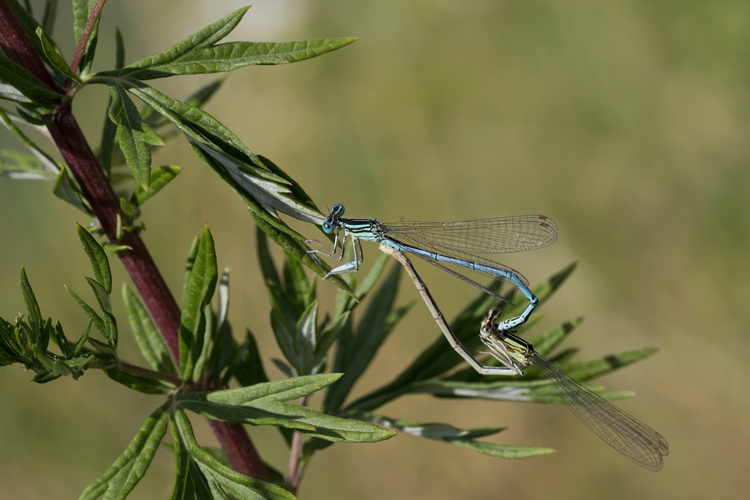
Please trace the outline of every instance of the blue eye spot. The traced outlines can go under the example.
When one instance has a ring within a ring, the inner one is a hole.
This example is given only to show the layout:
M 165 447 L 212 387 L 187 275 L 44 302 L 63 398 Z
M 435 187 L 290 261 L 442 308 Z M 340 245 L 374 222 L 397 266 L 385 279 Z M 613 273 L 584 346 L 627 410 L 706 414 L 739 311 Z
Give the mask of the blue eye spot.
M 333 224 L 330 222 L 327 221 L 322 224 L 322 228 L 323 230 L 326 234 L 330 234 L 333 230 Z

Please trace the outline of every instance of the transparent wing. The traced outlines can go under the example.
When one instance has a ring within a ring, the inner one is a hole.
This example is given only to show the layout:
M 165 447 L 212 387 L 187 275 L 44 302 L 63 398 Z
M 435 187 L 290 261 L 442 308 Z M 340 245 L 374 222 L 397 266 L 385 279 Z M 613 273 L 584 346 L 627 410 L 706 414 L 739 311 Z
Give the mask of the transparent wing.
M 473 254 L 522 252 L 544 247 L 556 241 L 558 232 L 557 227 L 553 220 L 543 215 L 523 215 L 479 220 L 450 222 L 434 222 L 406 221 L 382 224 L 381 229 L 387 234 L 421 248 L 428 248 L 439 252 L 448 253 L 445 251 Z
M 613 404 L 599 396 L 539 355 L 533 352 L 530 363 L 552 381 L 564 403 L 587 428 L 612 447 L 637 464 L 649 470 L 657 471 L 661 469 L 663 464 L 663 457 L 669 454 L 668 443 L 659 433 Z

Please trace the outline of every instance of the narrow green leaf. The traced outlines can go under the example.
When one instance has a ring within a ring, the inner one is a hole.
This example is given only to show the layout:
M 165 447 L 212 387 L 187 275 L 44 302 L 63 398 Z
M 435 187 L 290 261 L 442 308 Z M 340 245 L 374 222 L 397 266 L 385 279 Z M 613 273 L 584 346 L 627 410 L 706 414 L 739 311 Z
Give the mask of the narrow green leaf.
M 54 326 L 50 330 L 50 337 L 53 343 L 57 345 L 65 358 L 72 358 L 71 353 L 73 345 L 67 338 L 59 321 L 56 321 Z M 85 335 L 87 336 L 92 322 L 88 320 Z M 80 344 L 80 338 L 78 342 Z
M 276 485 L 238 473 L 234 471 L 213 457 L 211 453 L 201 448 L 195 439 L 191 424 L 184 412 L 177 410 L 174 415 L 172 428 L 173 440 L 180 451 L 175 452 L 177 469 L 180 482 L 175 484 L 175 492 L 179 491 L 179 496 L 175 497 L 174 492 L 172 498 L 216 498 L 259 500 L 268 500 L 272 499 L 291 500 L 295 498 L 291 493 Z
M 225 267 L 219 280 L 218 288 L 217 318 L 217 328 L 220 328 L 227 323 L 229 311 L 230 297 L 229 289 L 230 277 L 229 269 Z
M 55 101 L 60 99 L 62 95 L 42 82 L 30 72 L 23 67 L 8 58 L 4 56 L 0 56 L 0 81 L 4 82 L 13 87 L 18 92 L 27 98 L 31 104 L 32 103 L 50 108 L 55 107 Z
M 199 382 L 204 373 L 204 368 L 208 360 L 208 349 L 216 327 L 216 319 L 210 304 L 207 304 L 204 308 L 203 316 L 204 318 L 204 331 L 201 338 L 202 340 L 202 344 L 196 345 L 195 366 L 193 372 L 193 382 Z
M 459 397 L 511 401 L 531 402 L 536 400 L 534 394 L 535 389 L 544 387 L 542 392 L 546 395 L 555 388 L 550 387 L 551 382 L 543 379 L 529 380 L 522 377 L 515 377 L 498 379 L 494 377 L 485 381 L 474 382 L 470 381 L 442 380 L 429 380 L 412 386 L 409 392 L 429 394 L 440 397 Z
M 344 374 L 336 373 L 328 373 L 324 374 L 310 375 L 259 384 L 248 387 L 215 391 L 192 392 L 176 396 L 179 401 L 188 400 L 204 401 L 227 405 L 241 405 L 253 402 L 283 402 L 293 400 L 312 394 L 338 381 Z
M 49 165 L 42 159 L 35 155 L 31 155 L 13 151 L 7 150 L 0 152 L 0 177 L 4 176 L 17 179 L 29 179 L 54 180 L 57 174 L 56 172 L 50 170 Z
M 106 330 L 102 332 L 108 343 L 114 347 L 116 347 L 118 342 L 118 333 L 116 319 L 112 312 L 111 306 L 110 295 L 97 281 L 87 277 L 86 279 L 95 295 L 103 314 L 102 319 L 103 319 Z
M 115 68 L 118 69 L 124 67 L 125 55 L 125 46 L 123 36 L 121 30 L 117 27 L 115 34 L 116 49 L 115 52 Z
M 92 78 L 92 82 L 97 83 L 116 84 L 122 86 L 172 123 L 187 136 L 198 142 L 209 142 L 221 145 L 223 150 L 236 151 L 251 160 L 245 168 L 255 168 L 254 173 L 261 176 L 265 167 L 257 168 L 262 164 L 256 155 L 245 146 L 239 138 L 211 115 L 196 107 L 172 98 L 137 80 L 121 78 L 108 78 L 96 79 Z M 272 180 L 284 180 L 266 171 L 267 177 Z
M 174 500 L 197 499 L 195 500 L 213 498 L 212 494 L 207 481 L 200 469 L 191 458 L 186 440 L 190 443 L 195 442 L 191 424 L 181 411 L 177 410 L 170 419 L 170 427 L 175 459 L 175 476 L 170 499 Z
M 255 202 L 266 204 L 301 220 L 316 223 L 323 222 L 323 216 L 317 211 L 290 198 L 286 179 L 274 174 L 239 138 L 213 117 L 204 111 L 171 98 L 136 80 L 105 78 L 104 83 L 126 87 L 125 88 L 174 124 L 184 133 L 200 158 L 230 184 L 252 209 Z M 284 228 L 288 233 L 293 234 L 290 228 Z
M 576 380 L 589 380 L 609 373 L 613 371 L 644 359 L 656 353 L 658 349 L 650 348 L 641 348 L 643 349 L 632 350 L 595 359 L 570 363 L 564 363 L 559 366 L 563 370 Z
M 303 357 L 302 374 L 311 374 L 319 372 L 321 359 L 318 359 L 316 355 L 320 334 L 317 323 L 318 319 L 318 306 L 317 302 L 311 302 L 297 322 L 297 333 L 296 337 L 302 349 Z
M 506 445 L 484 442 L 479 442 L 472 440 L 456 439 L 450 441 L 452 444 L 472 450 L 481 454 L 499 458 L 510 459 L 522 459 L 535 457 L 555 453 L 555 449 L 544 447 Z
M 346 38 L 318 39 L 280 43 L 264 42 L 233 42 L 188 50 L 176 58 L 170 58 L 164 53 L 137 62 L 127 66 L 119 72 L 107 72 L 102 74 L 126 76 L 140 80 L 145 80 L 180 75 L 204 74 L 231 71 L 251 65 L 272 65 L 296 62 L 315 57 L 353 43 L 359 39 L 350 37 Z M 161 63 L 155 59 L 163 59 Z
M 93 211 L 88 202 L 82 194 L 80 188 L 69 174 L 67 168 L 63 167 L 56 179 L 53 192 L 57 197 L 69 203 L 83 212 L 89 215 L 93 215 Z
M 280 411 L 272 411 L 251 406 L 243 406 L 222 404 L 209 401 L 199 400 L 197 395 L 189 399 L 180 398 L 181 407 L 213 420 L 239 423 L 260 426 L 268 425 L 304 431 L 312 432 L 316 430 L 315 426 L 299 421 L 298 417 L 305 415 L 305 410 L 296 410 L 292 413 L 284 408 Z M 291 407 L 295 405 L 284 405 Z M 203 393 L 194 393 L 198 395 Z
M 33 155 L 40 163 L 39 165 L 42 170 L 49 172 L 52 176 L 56 175 L 61 171 L 60 167 L 53 158 L 26 135 L 13 121 L 22 121 L 21 118 L 5 111 L 4 109 L 0 108 L 0 122 L 25 146 L 30 150 Z M 23 165 L 31 162 L 29 161 L 19 161 L 24 155 L 5 150 L 3 154 L 4 161 L 11 159 L 14 163 Z
M 265 283 L 274 285 L 277 289 L 281 290 L 283 286 L 281 279 L 270 253 L 266 234 L 260 227 L 256 226 L 255 237 L 256 235 L 256 252 L 258 256 L 260 267 Z
M 205 225 L 196 246 L 194 257 L 190 260 L 183 291 L 182 311 L 180 329 L 180 374 L 185 379 L 201 376 L 194 372 L 196 361 L 202 351 L 204 343 L 205 325 L 203 310 L 209 303 L 213 295 L 218 275 L 214 243 L 209 228 Z
M 32 103 L 32 100 L 24 95 L 22 92 L 15 87 L 11 85 L 0 83 L 0 99 L 15 102 L 21 104 L 28 104 Z
M 79 339 L 73 347 L 69 351 L 67 354 L 67 357 L 72 358 L 78 356 L 84 347 L 88 339 L 88 337 L 93 321 L 89 320 L 84 331 Z M 58 322 L 56 325 L 56 329 L 59 329 L 62 334 L 62 328 Z
M 107 322 L 89 305 L 69 287 L 65 286 L 66 291 L 68 292 L 79 305 L 84 312 L 92 321 L 95 326 L 105 338 L 110 346 L 115 347 L 106 336 L 109 334 L 109 327 Z
M 104 370 L 106 375 L 111 379 L 133 390 L 147 394 L 156 394 L 169 395 L 174 393 L 177 388 L 173 384 L 163 381 L 144 376 L 138 375 L 124 371 L 116 367 Z
M 531 366 L 523 376 L 507 378 L 503 377 L 485 377 L 478 381 L 442 380 L 429 381 L 413 386 L 410 392 L 417 393 L 427 393 L 442 397 L 460 397 L 529 402 L 554 403 L 564 403 L 559 395 L 559 391 L 552 381 L 544 378 Z M 586 361 L 559 364 L 559 368 L 578 381 L 584 381 L 601 376 L 621 367 L 641 360 L 653 354 L 655 349 L 646 348 Z M 612 391 L 604 392 L 601 388 L 586 386 L 591 390 L 606 399 L 615 399 L 632 396 L 632 392 L 622 391 Z
M 304 190 L 299 183 L 272 161 L 263 155 L 257 155 L 262 164 L 271 172 L 280 178 L 286 181 L 286 186 L 290 193 L 289 197 L 295 200 L 301 205 L 313 211 L 314 216 L 318 223 L 322 223 L 322 215 L 313 200 Z
M 20 284 L 24 300 L 28 314 L 28 320 L 31 327 L 34 331 L 41 331 L 44 323 L 40 307 L 34 293 L 29 281 L 24 267 L 21 267 L 20 274 Z
M 215 333 L 213 333 L 212 346 L 204 374 L 207 380 L 217 382 L 217 387 L 225 387 L 232 376 L 240 355 L 241 349 L 234 340 L 231 326 L 228 319 L 229 305 L 229 270 L 224 268 L 217 289 L 218 293 Z
M 96 340 L 95 338 L 89 337 L 88 342 L 97 352 L 106 356 L 112 357 L 113 359 L 117 357 L 117 353 L 116 349 L 109 345 L 100 341 Z
M 365 442 L 375 442 L 392 437 L 394 433 L 368 423 L 357 420 L 345 419 L 316 412 L 300 405 L 283 403 L 312 393 L 325 387 L 338 380 L 341 374 L 319 374 L 288 379 L 235 389 L 209 392 L 199 392 L 177 395 L 177 401 L 183 407 L 199 413 L 210 418 L 259 425 L 272 425 L 299 430 L 315 437 L 330 441 Z
M 120 209 L 125 217 L 135 220 L 139 218 L 141 214 L 141 211 L 138 206 L 135 205 L 129 201 L 124 198 L 120 198 L 119 201 Z
M 108 113 L 104 119 L 102 127 L 101 137 L 99 149 L 96 153 L 97 158 L 108 178 L 111 177 L 111 173 L 113 165 L 113 155 L 115 153 L 115 144 L 117 136 L 117 125 L 109 119 Z M 110 96 L 107 109 L 111 108 L 112 104 L 112 99 Z
M 233 188 L 242 192 L 245 196 L 257 201 L 263 206 L 275 209 L 304 221 L 321 224 L 323 219 L 320 213 L 307 207 L 290 196 L 290 191 L 285 179 L 281 178 L 268 179 L 275 174 L 260 169 L 254 168 L 246 162 L 212 146 L 188 137 L 189 141 L 194 149 L 199 149 L 202 154 L 200 157 L 213 160 L 206 163 L 223 178 L 231 181 Z
M 170 98 L 140 82 L 118 78 L 117 82 L 176 125 L 188 138 L 198 156 L 228 182 L 248 206 L 256 219 L 263 221 L 264 231 L 316 273 L 322 276 L 326 275 L 330 269 L 308 253 L 308 248 L 301 245 L 302 237 L 281 221 L 275 213 L 268 212 L 268 208 L 276 209 L 299 219 L 319 223 L 324 219 L 317 211 L 289 197 L 285 179 L 275 174 L 231 132 L 213 117 L 203 111 Z M 339 276 L 330 276 L 330 280 L 345 291 L 349 288 Z M 100 79 L 105 83 L 115 81 L 111 79 Z
M 247 11 L 249 7 L 244 7 L 234 11 L 228 15 L 206 27 L 168 49 L 160 53 L 145 58 L 128 65 L 125 69 L 146 68 L 160 67 L 169 63 L 189 52 L 211 46 L 227 36 L 238 24 Z M 117 74 L 119 72 L 105 72 Z M 135 77 L 141 79 L 141 77 Z
M 317 280 L 308 278 L 300 261 L 292 255 L 285 255 L 283 270 L 284 288 L 290 298 L 297 306 L 300 310 L 308 308 L 310 304 L 316 301 L 316 290 Z
M 297 335 L 296 324 L 293 317 L 284 314 L 276 303 L 271 312 L 271 326 L 278 345 L 285 357 L 294 368 L 295 366 L 294 375 L 308 375 L 308 373 L 304 373 L 303 362 L 303 355 L 297 341 Z M 298 370 L 303 370 L 301 374 Z
M 199 109 L 216 93 L 223 83 L 226 78 L 219 78 L 200 88 L 183 101 L 186 105 Z M 161 114 L 156 112 L 153 107 L 147 106 L 140 110 L 141 116 L 152 128 L 157 129 L 171 123 L 166 117 Z M 163 136 L 165 139 L 180 132 L 177 128 L 172 130 L 164 132 Z
M 87 229 L 77 223 L 77 229 L 79 238 L 88 257 L 92 266 L 96 280 L 104 289 L 108 294 L 111 293 L 112 285 L 112 277 L 108 259 L 104 250 Z
M 291 199 L 288 195 L 286 181 L 268 170 L 257 156 L 251 151 L 232 133 L 218 121 L 203 111 L 170 98 L 140 82 L 129 80 L 117 80 L 143 101 L 175 124 L 187 137 L 198 156 L 228 182 L 258 218 L 265 221 L 270 236 L 280 242 L 300 260 L 318 274 L 323 275 L 328 272 L 317 260 L 307 254 L 307 248 L 303 248 L 299 243 L 303 238 L 262 205 L 274 208 L 302 220 L 318 223 L 324 218 L 319 213 Z M 330 279 L 339 286 L 345 286 L 339 276 Z M 217 149 L 206 140 L 222 149 Z
M 108 112 L 104 119 L 99 149 L 97 153 L 97 157 L 105 173 L 110 177 L 113 164 L 113 156 L 117 134 L 117 126 L 109 117 L 109 110 L 112 106 L 113 98 L 110 96 L 107 108 Z M 120 68 L 122 64 L 121 58 L 124 57 L 124 44 L 121 31 L 117 27 L 115 36 L 116 46 L 116 68 Z M 87 20 L 90 10 L 94 5 L 85 5 L 86 2 L 97 0 L 75 0 L 82 3 L 81 8 L 81 17 L 85 16 Z M 85 25 L 85 19 L 80 26 L 81 31 Z M 77 16 L 76 20 L 78 23 L 79 19 Z
M 115 82 L 109 85 L 111 100 L 109 111 L 110 120 L 117 124 L 117 141 L 128 165 L 140 186 L 144 189 L 149 189 L 150 177 L 151 153 L 149 146 L 162 146 L 163 142 L 156 132 L 143 121 L 135 105 L 127 94 L 126 89 Z
M 53 115 L 48 112 L 48 105 L 44 104 L 37 104 L 20 102 L 21 106 L 16 108 L 16 112 L 21 120 L 30 125 L 38 127 L 45 127 L 49 125 L 53 119 Z
M 146 361 L 153 370 L 176 375 L 176 371 L 166 343 L 139 297 L 125 284 L 123 284 L 122 293 L 124 303 L 133 334 L 140 351 Z
M 80 500 L 91 500 L 104 496 L 108 499 L 121 499 L 126 497 L 140 480 L 148 468 L 165 433 L 168 420 L 167 403 L 151 414 L 127 448 L 104 473 L 87 487 L 80 496 Z
M 473 438 L 489 436 L 502 432 L 505 428 L 499 427 L 472 429 L 460 429 L 445 423 L 424 423 L 390 418 L 382 415 L 367 413 L 357 415 L 360 418 L 367 419 L 385 427 L 393 428 L 411 435 L 419 437 L 423 437 L 436 440 L 449 441 L 461 438 Z
M 269 381 L 265 372 L 256 341 L 251 331 L 247 330 L 245 342 L 236 350 L 236 356 L 232 363 L 233 369 L 228 374 L 233 374 L 239 383 L 243 386 L 248 386 Z M 227 379 L 224 384 L 228 383 Z
M 140 207 L 144 202 L 156 194 L 177 176 L 182 171 L 181 167 L 170 165 L 154 168 L 151 172 L 149 190 L 145 190 L 139 185 L 137 185 L 131 198 L 131 202 Z
M 37 27 L 36 34 L 40 40 L 43 51 L 43 56 L 50 66 L 60 75 L 72 79 L 78 86 L 82 86 L 85 84 L 75 72 L 71 70 L 63 56 L 60 52 L 58 47 L 54 45 L 52 41 L 45 34 L 41 27 Z
M 460 446 L 485 455 L 508 459 L 515 459 L 530 458 L 555 452 L 552 448 L 505 445 L 477 441 L 473 438 L 495 434 L 503 430 L 501 427 L 473 429 L 464 430 L 456 428 L 448 424 L 438 423 L 422 423 L 388 418 L 382 415 L 367 414 L 362 416 L 380 424 L 389 428 L 393 428 L 412 435 L 444 442 Z

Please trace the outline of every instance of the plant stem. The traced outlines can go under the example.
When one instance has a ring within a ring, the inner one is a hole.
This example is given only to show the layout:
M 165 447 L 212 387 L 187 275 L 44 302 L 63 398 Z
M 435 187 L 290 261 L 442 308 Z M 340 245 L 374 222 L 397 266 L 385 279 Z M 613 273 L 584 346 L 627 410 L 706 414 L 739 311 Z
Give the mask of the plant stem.
M 57 147 L 81 188 L 84 197 L 88 200 L 104 231 L 112 243 L 129 246 L 129 249 L 117 253 L 149 311 L 157 327 L 164 337 L 174 359 L 178 359 L 179 353 L 178 328 L 180 321 L 180 309 L 139 235 L 135 232 L 124 231 L 119 242 L 116 238 L 118 217 L 122 220 L 122 225 L 128 225 L 132 222 L 120 211 L 119 201 L 82 132 L 68 104 L 57 109 L 52 121 L 47 127 Z
M 107 236 L 111 241 L 131 249 L 117 253 L 131 278 L 154 322 L 164 338 L 174 359 L 178 361 L 179 355 L 178 329 L 180 324 L 180 309 L 139 234 L 135 232 L 124 231 L 121 239 L 117 241 L 117 225 L 118 217 L 125 226 L 131 222 L 119 208 L 119 201 L 72 113 L 70 103 L 65 101 L 55 110 L 47 127 L 53 140 L 81 188 L 83 195 L 87 199 Z M 8 57 L 24 67 L 53 89 L 60 91 L 48 73 L 42 61 L 6 0 L 0 0 L 0 47 Z M 241 424 L 208 420 L 235 470 L 242 473 L 263 479 L 270 479 L 270 475 Z
M 301 481 L 304 468 L 299 462 L 302 443 L 302 433 L 295 430 L 292 436 L 292 440 L 290 450 L 288 470 L 288 484 L 295 493 Z M 304 407 L 307 404 L 308 396 L 304 396 L 299 399 L 299 404 Z
M 107 0 L 97 0 L 96 3 L 92 9 L 86 24 L 83 30 L 70 65 L 71 71 L 77 71 L 78 66 L 81 58 L 95 26 L 98 21 L 105 2 Z M 66 91 L 72 80 L 69 79 L 66 83 Z

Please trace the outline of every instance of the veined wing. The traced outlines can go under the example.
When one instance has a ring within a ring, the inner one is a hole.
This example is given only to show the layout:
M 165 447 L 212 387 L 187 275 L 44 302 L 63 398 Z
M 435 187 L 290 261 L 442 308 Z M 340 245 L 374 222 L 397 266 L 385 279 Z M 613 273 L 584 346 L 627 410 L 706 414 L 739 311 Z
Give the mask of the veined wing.
M 648 426 L 590 390 L 542 357 L 534 352 L 531 363 L 544 375 L 552 381 L 563 401 L 582 423 L 605 442 L 634 462 L 647 469 L 654 471 L 661 470 L 663 463 L 663 457 L 669 454 L 668 444 L 665 438 Z
M 436 222 L 406 221 L 382 224 L 381 228 L 387 235 L 418 247 L 442 253 L 452 253 L 458 252 L 470 254 L 497 253 L 508 253 L 532 250 L 552 244 L 557 238 L 557 227 L 553 220 L 543 215 L 524 215 L 487 219 L 453 222 Z

